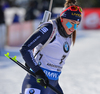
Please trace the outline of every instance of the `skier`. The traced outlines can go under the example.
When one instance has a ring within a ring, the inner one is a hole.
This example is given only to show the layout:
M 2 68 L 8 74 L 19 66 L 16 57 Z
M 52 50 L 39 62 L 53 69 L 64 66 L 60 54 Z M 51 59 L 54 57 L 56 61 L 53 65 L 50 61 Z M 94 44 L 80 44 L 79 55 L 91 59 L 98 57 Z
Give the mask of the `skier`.
M 70 47 L 73 42 L 74 45 L 76 36 L 76 30 L 79 24 L 80 24 L 81 18 L 82 8 L 76 5 L 76 0 L 66 0 L 65 4 L 64 5 L 64 9 L 60 15 L 60 16 L 55 19 L 42 24 L 42 25 L 37 28 L 36 32 L 31 35 L 26 41 L 21 48 L 20 51 L 26 63 L 26 66 L 32 70 L 35 74 L 36 75 L 36 79 L 32 76 L 29 74 L 27 74 L 23 82 L 22 89 L 22 94 L 55 94 L 51 89 L 47 87 L 49 82 L 49 84 L 50 84 L 63 93 L 63 92 L 58 82 L 61 71 L 66 59 L 69 54 L 70 50 Z M 56 33 L 54 37 L 50 43 L 48 44 L 38 53 L 38 51 L 45 43 L 49 38 L 50 36 L 52 37 L 51 33 L 53 32 L 51 31 L 56 31 Z M 34 48 L 34 53 L 33 51 Z M 36 56 L 36 52 L 37 54 Z

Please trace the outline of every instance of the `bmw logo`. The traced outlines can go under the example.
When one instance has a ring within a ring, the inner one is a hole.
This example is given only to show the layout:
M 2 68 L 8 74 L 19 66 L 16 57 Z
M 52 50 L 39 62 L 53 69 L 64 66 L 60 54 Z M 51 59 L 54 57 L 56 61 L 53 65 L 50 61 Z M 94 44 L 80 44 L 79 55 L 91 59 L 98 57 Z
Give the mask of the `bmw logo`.
M 41 62 L 38 62 L 38 65 L 41 66 Z
M 29 92 L 29 94 L 34 94 L 35 92 L 34 88 L 33 90 L 32 88 Z
M 66 41 L 63 46 L 64 51 L 67 53 L 69 50 L 69 45 Z

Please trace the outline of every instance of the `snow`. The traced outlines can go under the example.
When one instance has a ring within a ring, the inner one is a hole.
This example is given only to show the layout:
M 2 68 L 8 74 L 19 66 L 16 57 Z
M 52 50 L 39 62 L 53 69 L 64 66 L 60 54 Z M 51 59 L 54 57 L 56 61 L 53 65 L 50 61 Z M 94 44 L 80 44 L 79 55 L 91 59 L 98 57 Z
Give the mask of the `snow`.
M 79 32 L 83 34 L 80 34 L 81 37 L 77 39 L 75 46 L 74 46 L 71 48 L 71 52 L 67 60 L 66 59 L 66 63 L 63 69 L 63 72 L 61 76 L 60 82 L 62 87 L 64 91 L 64 94 L 100 94 L 100 88 L 99 90 L 100 84 L 100 40 L 99 42 L 100 38 L 100 31 L 98 30 L 99 31 L 93 30 L 95 31 L 89 31 Z
M 100 57 L 100 30 L 80 30 L 82 31 L 77 31 L 77 38 L 76 42 L 74 46 L 71 46 L 71 51 L 68 58 L 67 59 L 61 74 L 59 82 L 64 92 L 64 94 L 100 94 Z M 4 56 L 7 52 L 9 52 L 11 57 L 17 56 L 17 60 L 18 60 L 24 64 L 24 62 L 19 51 L 19 47 L 14 48 L 10 47 L 5 47 L 4 51 L 3 49 L 0 56 L 0 94 L 17 94 L 21 93 L 21 88 L 22 82 L 26 74 L 26 71 L 25 71 L 13 62 Z
M 4 56 L 2 55 L 5 54 L 8 52 L 9 52 L 11 57 L 14 57 L 16 55 L 18 60 L 23 63 L 24 62 L 22 58 L 20 53 L 19 52 L 19 48 L 6 47 L 4 51 L 2 51 L 0 58 L 0 85 L 1 83 L 0 88 L 0 92 L 1 90 L 0 94 L 19 94 L 21 91 L 21 85 L 26 73 L 26 72 L 17 65 L 15 63 Z

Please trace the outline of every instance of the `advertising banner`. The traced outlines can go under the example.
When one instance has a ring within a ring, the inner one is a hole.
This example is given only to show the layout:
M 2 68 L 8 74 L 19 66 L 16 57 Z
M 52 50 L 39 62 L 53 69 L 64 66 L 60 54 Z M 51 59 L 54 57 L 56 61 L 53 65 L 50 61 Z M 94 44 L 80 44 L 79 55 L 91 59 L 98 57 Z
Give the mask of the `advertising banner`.
M 85 20 L 82 21 L 83 25 L 83 28 L 86 29 L 100 29 L 100 8 L 84 8 L 83 11 L 83 19 Z
M 12 46 L 21 46 L 25 41 L 32 33 L 33 31 L 32 22 L 24 22 L 22 23 L 14 23 L 8 27 L 7 41 L 7 45 Z

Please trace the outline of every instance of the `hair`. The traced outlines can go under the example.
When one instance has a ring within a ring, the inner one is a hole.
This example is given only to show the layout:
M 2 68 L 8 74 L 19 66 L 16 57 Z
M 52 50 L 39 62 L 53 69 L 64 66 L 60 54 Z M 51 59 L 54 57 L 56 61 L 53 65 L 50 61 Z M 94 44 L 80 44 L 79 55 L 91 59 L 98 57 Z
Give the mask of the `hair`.
M 76 3 L 76 0 L 66 0 L 64 6 L 64 7 L 68 7 L 72 5 L 76 5 L 77 1 Z
M 68 7 L 74 5 L 76 5 L 77 1 L 76 3 L 76 0 L 66 0 L 66 3 L 65 1 L 64 7 Z M 75 30 L 72 35 L 72 39 L 73 45 L 75 44 L 76 36 L 76 30 Z

